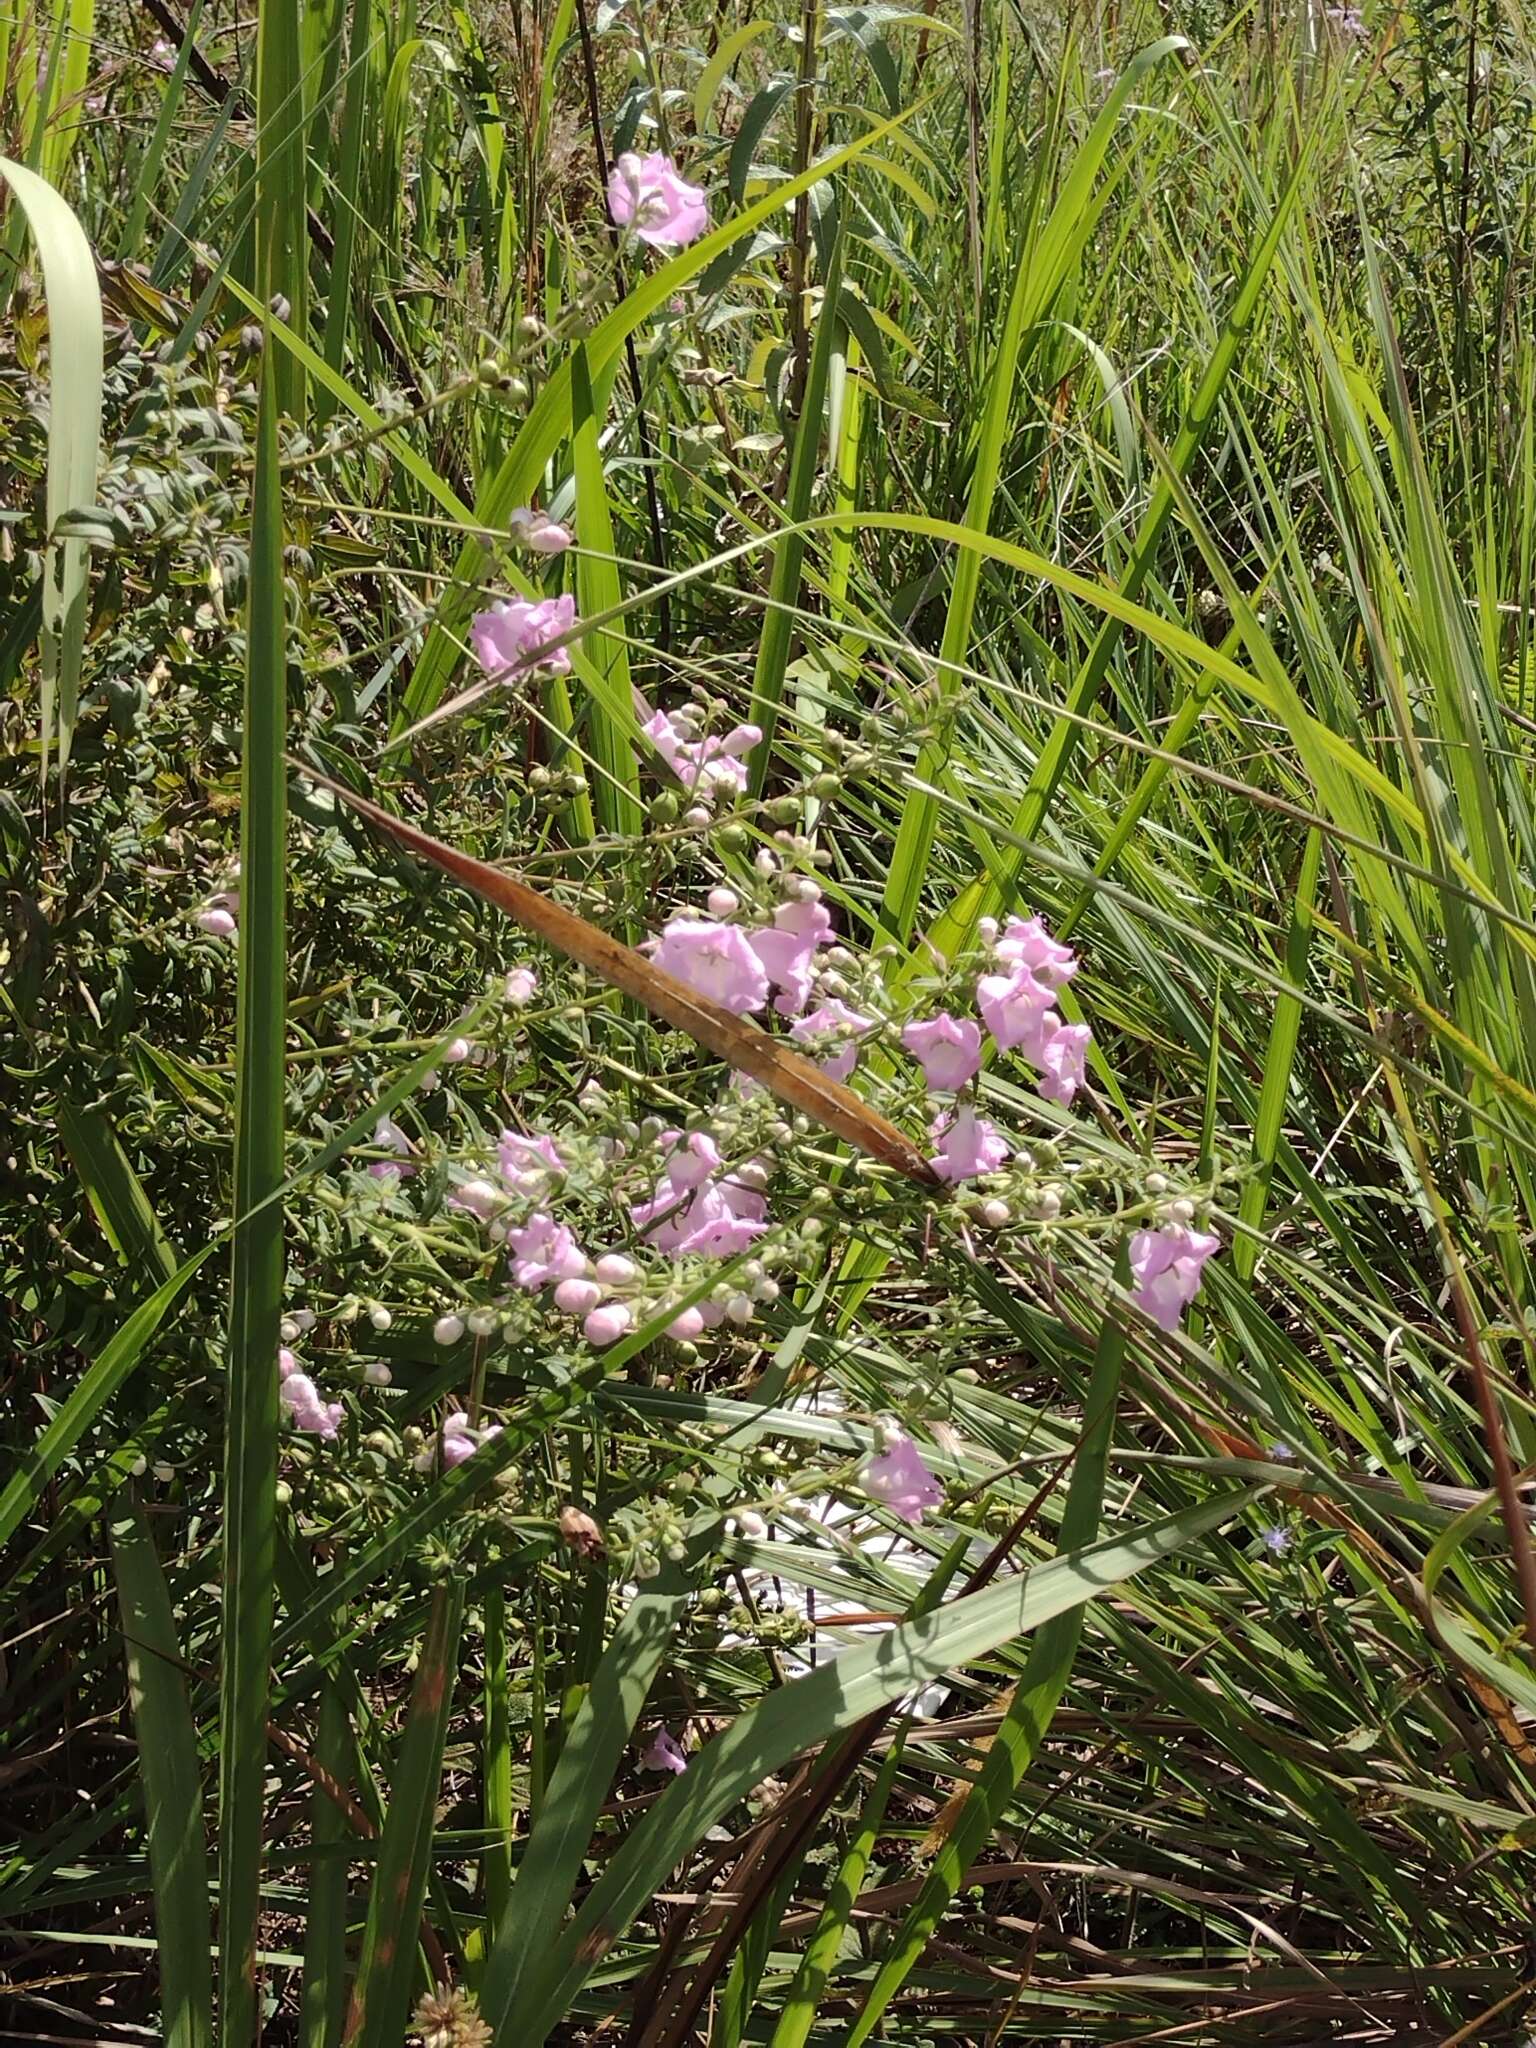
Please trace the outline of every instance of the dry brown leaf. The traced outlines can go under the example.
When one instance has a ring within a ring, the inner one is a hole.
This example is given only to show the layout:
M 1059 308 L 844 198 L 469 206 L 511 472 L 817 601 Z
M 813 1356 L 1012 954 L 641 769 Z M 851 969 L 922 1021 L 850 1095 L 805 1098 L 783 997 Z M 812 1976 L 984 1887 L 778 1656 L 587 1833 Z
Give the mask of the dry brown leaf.
M 945 1186 L 921 1152 L 900 1130 L 806 1058 L 656 967 L 643 956 L 527 884 L 436 839 L 297 760 L 290 765 L 315 785 L 327 789 L 381 832 L 499 908 L 530 933 L 585 968 L 762 1085 L 788 1107 L 816 1121 L 884 1165 L 939 1193 Z

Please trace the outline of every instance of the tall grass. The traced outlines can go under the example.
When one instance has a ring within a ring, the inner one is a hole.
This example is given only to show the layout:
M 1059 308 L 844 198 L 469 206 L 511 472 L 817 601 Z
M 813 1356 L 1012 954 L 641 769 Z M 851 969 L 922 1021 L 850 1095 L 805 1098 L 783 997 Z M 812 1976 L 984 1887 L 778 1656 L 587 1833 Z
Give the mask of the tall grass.
M 414 2024 L 433 2042 L 737 2043 L 1516 2040 L 1530 2023 L 1536 1279 L 1536 865 L 1530 581 L 1536 534 L 1536 357 L 1527 330 L 1536 61 L 1520 11 L 1276 9 L 604 10 L 575 5 L 197 8 L 177 49 L 146 16 L 75 3 L 6 22 L 4 472 L 4 1235 L 8 1752 L 0 1771 L 6 2023 L 34 2038 L 394 2045 Z M 1095 1029 L 1091 1090 L 1067 1116 L 988 1068 L 988 1111 L 1098 1186 L 1160 1171 L 1208 1197 L 1225 1247 L 1179 1334 L 1131 1310 L 1125 1230 L 965 1236 L 911 1178 L 921 1105 L 886 1049 L 865 1064 L 907 1137 L 802 1076 L 785 1143 L 804 1256 L 751 1329 L 680 1356 L 648 1321 L 603 1351 L 445 1309 L 502 1302 L 506 1268 L 445 1201 L 498 1130 L 683 1122 L 751 1052 L 622 951 L 708 883 L 742 893 L 795 834 L 880 1002 L 921 998 L 991 916 L 1038 909 L 1085 962 L 1061 1003 Z M 909 1419 L 948 1492 L 905 1549 L 847 1542 L 837 1523 L 881 1413 Z M 640 727 L 691 690 L 763 732 L 730 818 L 700 821 Z M 491 597 L 570 589 L 583 625 L 547 689 L 484 689 L 465 660 L 468 621 Z M 594 165 L 666 148 L 711 190 L 711 231 L 675 253 L 614 246 Z M 346 1408 L 334 1445 L 283 1432 L 273 1363 L 286 1314 L 311 1372 Z M 549 563 L 514 548 L 514 507 L 571 518 L 578 547 Z M 445 1405 L 502 1431 L 451 1471 L 432 1464 Z M 640 1768 L 658 1724 L 692 1730 L 685 1773 Z M 238 955 L 193 918 L 237 885 Z M 410 1177 L 388 1181 L 383 1117 L 407 1128 Z M 655 1577 L 636 1568 L 647 1515 L 672 1531 Z M 539 995 L 508 1011 L 499 980 L 527 955 Z

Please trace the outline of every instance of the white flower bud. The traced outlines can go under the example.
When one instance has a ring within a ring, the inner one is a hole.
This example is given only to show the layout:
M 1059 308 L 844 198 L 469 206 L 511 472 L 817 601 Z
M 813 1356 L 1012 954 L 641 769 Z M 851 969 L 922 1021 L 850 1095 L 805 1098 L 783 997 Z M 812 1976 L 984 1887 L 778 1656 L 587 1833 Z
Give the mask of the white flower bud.
M 392 1312 L 381 1304 L 375 1304 L 369 1311 L 369 1322 L 376 1331 L 385 1332 L 391 1327 L 393 1320 Z
M 458 1315 L 449 1313 L 439 1318 L 434 1324 L 432 1333 L 434 1342 L 443 1346 L 448 1346 L 458 1343 L 465 1333 L 465 1323 Z

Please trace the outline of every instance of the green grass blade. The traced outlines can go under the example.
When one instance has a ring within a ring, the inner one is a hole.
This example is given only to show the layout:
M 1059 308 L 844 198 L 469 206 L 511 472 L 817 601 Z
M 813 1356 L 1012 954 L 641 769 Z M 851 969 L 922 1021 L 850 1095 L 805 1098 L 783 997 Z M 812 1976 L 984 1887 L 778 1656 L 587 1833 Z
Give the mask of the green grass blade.
M 346 2011 L 346 1940 L 348 1928 L 348 1869 L 343 1847 L 353 1836 L 352 1824 L 336 1800 L 318 1784 L 311 1795 L 311 1836 L 316 1852 L 308 1882 L 300 2036 L 303 2048 L 340 2048 Z M 351 1726 L 341 1688 L 328 1680 L 322 1687 L 315 1743 L 315 1761 L 340 1785 L 346 1785 L 352 1772 L 354 1749 Z
M 624 592 L 615 558 L 615 538 L 599 441 L 599 424 L 585 348 L 577 346 L 572 361 L 572 456 L 576 493 L 576 527 L 581 550 L 576 568 L 579 615 L 592 618 L 623 602 Z M 608 702 L 628 707 L 632 700 L 629 654 L 622 632 L 597 627 L 587 636 L 582 650 L 606 685 L 606 698 L 594 696 L 589 703 L 587 725 L 591 752 L 599 770 L 594 799 L 597 819 L 609 834 L 626 837 L 637 836 L 642 827 L 637 760 L 626 726 L 609 715 Z
M 767 1696 L 718 1735 L 669 1788 L 616 1852 L 558 1944 L 547 1997 L 500 2027 L 495 2048 L 522 2048 L 546 2038 L 600 1957 L 723 1811 L 789 1758 L 818 1745 L 903 1693 L 974 1661 L 1050 1620 L 1108 1592 L 1128 1579 L 1194 1543 L 1250 1504 L 1258 1490 L 1222 1493 L 1112 1542 L 1066 1556 L 896 1627 L 875 1641 L 857 1646 Z M 764 1544 L 760 1560 L 778 1569 L 783 1554 Z
M 463 1582 L 456 1581 L 434 1593 L 382 1834 L 347 2026 L 347 2040 L 357 2048 L 398 2048 L 406 2029 L 417 1968 L 417 1928 L 427 1884 L 445 1741 L 452 1704 L 464 1602 Z
M 256 1950 L 261 1878 L 269 1663 L 273 1618 L 278 1404 L 276 1357 L 284 1275 L 283 1205 L 270 1199 L 283 1184 L 285 1104 L 286 619 L 282 512 L 272 350 L 264 356 L 253 504 L 242 773 L 240 953 L 236 1043 L 236 1088 L 233 1243 L 224 1473 L 223 1654 L 220 1713 L 220 2035 L 222 2048 L 249 2048 L 257 2033 Z
M 374 32 L 373 0 L 352 0 L 346 76 L 332 196 L 335 228 L 323 343 L 324 362 L 337 374 L 342 371 L 350 326 L 355 263 L 364 202 L 363 177 L 371 75 L 370 48 Z M 334 412 L 334 396 L 323 387 L 315 405 L 322 422 Z
M 50 325 L 50 419 L 46 498 L 48 534 L 44 566 L 41 653 L 42 770 L 46 778 L 50 748 L 56 736 L 61 778 L 66 773 L 76 716 L 88 606 L 88 555 L 84 539 L 54 537 L 65 514 L 90 508 L 95 502 L 100 455 L 103 375 L 103 326 L 94 258 L 86 236 L 70 207 L 45 180 L 13 161 L 0 156 L 0 178 L 8 184 L 30 228 L 42 262 Z
M 817 2008 L 843 1946 L 871 1862 L 902 1753 L 899 1737 L 888 1751 L 832 1885 L 818 1924 L 807 1944 L 802 1961 L 785 1996 L 783 2010 L 768 2048 L 803 2048 L 816 2017 Z
M 210 1899 L 197 1734 L 189 1704 L 169 1593 L 144 1510 L 131 1493 L 112 1510 L 110 1536 L 145 1809 L 158 1950 L 163 2039 L 167 2048 L 209 2048 L 213 2040 Z
M 140 1180 L 124 1152 L 110 1121 L 95 1110 L 82 1110 L 62 1101 L 56 1109 L 56 1120 L 71 1161 L 110 1243 L 126 1266 L 162 1283 L 173 1277 L 182 1262 L 163 1231 Z
M 567 1736 L 519 1866 L 505 1923 L 489 1958 L 481 1990 L 482 2013 L 495 2026 L 512 2027 L 516 2015 L 544 1998 L 555 1959 L 554 1947 L 580 1875 L 597 1819 L 658 1669 L 692 1596 L 695 1573 L 682 1565 L 668 1565 L 654 1583 L 630 1600 Z
M 916 1965 L 966 1874 L 999 1823 L 1024 1774 L 1039 1749 L 1069 1681 L 1085 1618 L 1081 1603 L 1051 1617 L 1037 1629 L 1016 1691 L 956 1822 L 907 1917 L 848 2038 L 848 2048 L 861 2048 Z M 1126 1343 L 1125 1326 L 1113 1310 L 1102 1324 L 1086 1400 L 1082 1430 L 1059 1534 L 1062 1555 L 1093 1545 L 1098 1535 Z M 1116 1277 L 1124 1287 L 1130 1276 L 1123 1251 Z
M 841 285 L 843 237 L 839 233 L 824 282 L 821 310 L 810 356 L 801 411 L 796 428 L 785 509 L 790 528 L 775 541 L 768 598 L 753 676 L 750 720 L 763 732 L 751 762 L 751 790 L 760 795 L 767 779 L 782 696 L 796 629 L 806 543 L 802 523 L 810 512 L 824 432 L 828 382 L 839 325 L 838 305 Z
M 255 192 L 256 273 L 258 296 L 274 311 L 285 301 L 284 319 L 301 335 L 308 334 L 308 235 L 305 164 L 305 124 L 301 69 L 303 10 L 298 0 L 260 0 L 257 15 Z M 278 410 L 297 418 L 304 413 L 305 381 L 301 363 L 285 353 L 274 370 Z
M 1282 993 L 1277 998 L 1267 1049 L 1252 1148 L 1253 1175 L 1243 1187 L 1238 1214 L 1248 1232 L 1257 1233 L 1262 1228 L 1274 1166 L 1283 1131 L 1299 1035 L 1301 1004 L 1298 996 Z M 1287 978 L 1298 991 L 1305 981 L 1314 921 L 1314 902 L 1321 862 L 1321 833 L 1315 828 L 1307 833 L 1286 945 L 1285 966 Z M 1241 1235 L 1233 1242 L 1233 1268 L 1244 1280 L 1252 1277 L 1260 1248 L 1256 1235 Z

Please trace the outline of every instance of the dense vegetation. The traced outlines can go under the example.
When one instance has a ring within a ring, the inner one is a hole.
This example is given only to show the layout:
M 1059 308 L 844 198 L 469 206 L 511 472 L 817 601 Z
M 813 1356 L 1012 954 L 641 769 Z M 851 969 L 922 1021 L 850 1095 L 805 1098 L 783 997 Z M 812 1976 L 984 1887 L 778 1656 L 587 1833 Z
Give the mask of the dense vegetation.
M 1531 330 L 1536 52 L 1516 0 L 1386 5 L 639 6 L 636 0 L 204 0 L 38 0 L 0 15 L 0 419 L 0 1399 L 6 1744 L 0 1759 L 0 1995 L 6 2039 L 302 2048 L 938 2044 L 1518 2041 L 1536 2013 L 1536 1581 L 1526 1469 L 1536 1470 L 1536 339 Z

